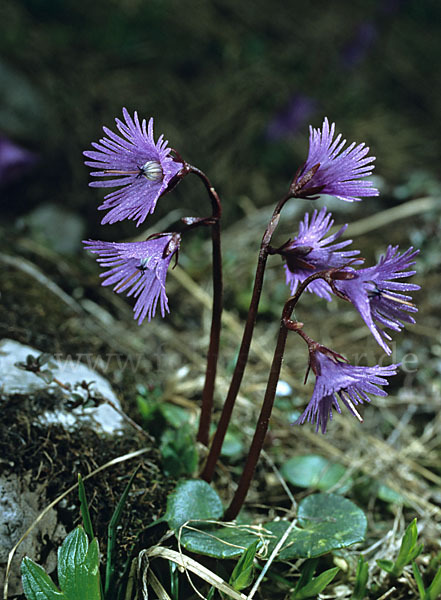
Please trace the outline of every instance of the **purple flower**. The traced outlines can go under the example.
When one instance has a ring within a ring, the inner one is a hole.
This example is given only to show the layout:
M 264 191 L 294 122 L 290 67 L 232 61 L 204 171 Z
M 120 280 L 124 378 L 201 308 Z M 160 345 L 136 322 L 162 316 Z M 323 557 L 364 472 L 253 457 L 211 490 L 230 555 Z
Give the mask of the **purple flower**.
M 4 136 L 0 134 L 0 186 L 7 185 L 20 177 L 37 163 L 38 159 L 36 154 L 19 146 Z
M 347 225 L 342 226 L 339 231 L 325 238 L 333 224 L 332 216 L 324 206 L 319 213 L 316 209 L 311 216 L 306 212 L 303 221 L 299 224 L 299 234 L 277 250 L 285 259 L 286 282 L 291 288 L 291 294 L 294 294 L 299 284 L 311 275 L 319 271 L 341 267 L 360 252 L 356 250 L 346 251 L 340 250 L 353 242 L 349 240 L 333 243 L 346 231 Z M 329 301 L 332 299 L 330 286 L 323 280 L 319 279 L 308 284 L 307 290 Z
M 164 234 L 159 237 L 142 242 L 124 243 L 106 242 L 89 240 L 83 242 L 90 251 L 99 255 L 98 261 L 102 267 L 109 267 L 111 268 L 100 276 L 105 278 L 102 285 L 114 285 L 114 291 L 119 293 L 128 289 L 128 296 L 132 295 L 137 299 L 134 309 L 134 317 L 140 325 L 145 317 L 150 321 L 155 314 L 157 305 L 159 300 L 162 318 L 169 311 L 167 298 L 165 290 L 165 283 L 168 267 L 172 258 L 179 249 L 180 241 L 180 234 Z
M 169 156 L 170 150 L 162 134 L 155 145 L 153 134 L 153 119 L 149 119 L 148 126 L 145 119 L 140 123 L 136 110 L 133 119 L 124 107 L 123 112 L 126 124 L 119 119 L 115 119 L 118 130 L 123 135 L 118 135 L 106 127 L 102 127 L 108 137 L 104 137 L 97 143 L 91 143 L 97 151 L 85 151 L 84 155 L 92 160 L 84 162 L 88 166 L 99 170 L 90 174 L 96 177 L 111 177 L 110 179 L 92 182 L 88 185 L 95 187 L 118 187 L 121 188 L 105 196 L 105 201 L 98 209 L 103 210 L 111 209 L 102 220 L 102 224 L 120 221 L 127 218 L 137 220 L 137 227 L 154 211 L 158 198 L 167 191 L 172 181 L 183 168 L 183 162 L 176 162 Z
M 398 246 L 388 246 L 386 253 L 375 266 L 357 270 L 353 279 L 335 282 L 336 289 L 355 306 L 377 341 L 387 354 L 392 354 L 384 339 L 391 340 L 391 337 L 377 326 L 376 322 L 395 331 L 400 331 L 404 322 L 415 323 L 415 319 L 408 313 L 414 313 L 418 310 L 412 303 L 412 297 L 399 293 L 420 290 L 420 285 L 394 281 L 415 274 L 415 270 L 406 270 L 415 263 L 414 257 L 420 252 L 411 247 L 401 255 L 398 251 Z
M 308 96 L 301 94 L 295 94 L 290 100 L 286 107 L 272 119 L 268 125 L 266 133 L 267 137 L 272 140 L 277 140 L 295 134 L 298 130 L 306 121 L 315 109 L 316 102 Z
M 379 396 L 387 396 L 386 392 L 378 386 L 388 385 L 388 381 L 384 378 L 396 374 L 396 368 L 400 365 L 393 365 L 382 367 L 377 365 L 373 367 L 354 366 L 349 364 L 340 356 L 324 347 L 317 344 L 315 349 L 310 352 L 310 365 L 316 376 L 316 381 L 312 397 L 306 409 L 295 424 L 302 424 L 306 421 L 315 422 L 317 433 L 321 428 L 322 434 L 326 432 L 328 420 L 333 420 L 333 409 L 341 413 L 339 399 L 360 422 L 364 421 L 355 407 L 359 404 L 371 401 L 367 394 L 373 394 Z
M 328 118 L 324 118 L 322 130 L 310 127 L 309 152 L 307 160 L 304 166 L 295 178 L 291 188 L 298 197 L 310 197 L 315 194 L 328 194 L 349 202 L 360 200 L 359 196 L 376 196 L 380 193 L 372 186 L 372 182 L 361 179 L 372 174 L 374 157 L 367 156 L 369 149 L 363 142 L 356 146 L 355 142 L 343 150 L 347 140 L 341 140 L 341 133 L 334 139 L 335 126 L 334 122 L 329 128 Z
M 363 60 L 374 43 L 378 36 L 378 31 L 374 23 L 368 21 L 360 23 L 350 43 L 343 49 L 342 58 L 343 63 L 349 68 L 355 67 L 358 64 Z

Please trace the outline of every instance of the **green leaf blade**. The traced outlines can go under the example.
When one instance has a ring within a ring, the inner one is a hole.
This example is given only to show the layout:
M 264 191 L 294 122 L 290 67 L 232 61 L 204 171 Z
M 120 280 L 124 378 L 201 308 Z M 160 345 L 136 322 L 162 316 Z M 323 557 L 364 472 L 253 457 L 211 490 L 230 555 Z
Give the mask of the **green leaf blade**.
M 161 439 L 161 443 L 160 447 L 163 467 L 166 474 L 177 478 L 191 475 L 195 470 L 197 466 L 198 456 L 194 440 L 194 436 L 191 427 L 184 423 L 177 431 L 169 429 L 165 431 Z
M 290 483 L 298 487 L 309 488 L 315 488 L 323 491 L 327 491 L 332 488 L 336 487 L 336 493 L 344 493 L 352 487 L 353 482 L 352 478 L 346 478 L 339 487 L 338 483 L 343 479 L 346 472 L 346 468 L 337 463 L 334 463 L 319 455 L 304 455 L 293 457 L 284 463 L 281 468 L 281 472 L 284 478 Z
M 311 558 L 325 554 L 335 549 L 347 547 L 364 539 L 367 523 L 364 513 L 352 502 L 338 495 L 328 494 L 317 494 L 306 498 L 299 505 L 299 527 L 294 527 L 284 544 L 277 558 L 279 560 L 287 560 L 293 558 Z M 183 546 L 189 551 L 221 559 L 236 558 L 258 538 L 268 543 L 267 557 L 269 556 L 290 525 L 289 521 L 273 521 L 262 525 L 258 529 L 254 526 L 243 524 L 234 527 L 218 526 L 214 524 L 192 523 L 182 528 L 180 540 Z M 176 533 L 184 523 L 192 518 L 189 512 L 181 515 L 174 521 L 171 509 L 170 514 L 166 515 L 170 526 L 177 524 Z
M 417 539 L 418 535 L 417 526 L 417 519 L 415 518 L 406 529 L 394 567 L 392 572 L 395 577 L 399 577 L 406 565 L 411 563 L 421 552 L 423 548 L 423 545 L 417 545 Z
M 108 527 L 107 554 L 106 571 L 104 585 L 104 597 L 107 598 L 113 582 L 115 567 L 116 532 L 119 523 L 121 519 L 123 510 L 127 500 L 128 495 L 134 480 L 142 465 L 138 465 L 132 474 L 125 488 L 113 513 L 110 521 Z
M 61 600 L 65 598 L 62 592 L 61 593 L 41 566 L 28 557 L 24 557 L 21 564 L 22 582 L 25 595 L 28 600 Z
M 176 532 L 188 521 L 218 520 L 223 516 L 223 508 L 222 503 L 218 495 L 210 485 L 204 481 L 200 480 L 186 480 L 179 483 L 174 492 L 168 496 L 165 518 L 171 528 Z
M 229 527 L 204 526 L 201 524 L 191 524 L 192 529 L 183 528 L 181 538 L 181 544 L 189 551 L 219 559 L 234 559 L 239 557 L 255 540 L 261 538 L 247 526 Z
M 79 526 L 67 536 L 58 552 L 58 574 L 60 586 L 66 600 L 100 600 L 101 596 L 100 587 L 99 560 L 99 550 L 96 538 L 89 544 L 88 539 L 83 527 Z
M 361 554 L 358 561 L 355 580 L 355 584 L 351 600 L 362 600 L 365 598 L 369 572 L 369 567 L 368 563 Z
M 84 562 L 88 548 L 88 542 L 86 533 L 82 527 L 80 525 L 67 536 L 58 551 L 58 576 L 60 587 L 64 592 L 69 593 L 71 589 L 75 589 L 77 585 L 77 578 L 79 574 L 78 566 Z
M 435 576 L 427 590 L 427 594 L 428 600 L 437 600 L 441 595 L 441 566 L 437 572 Z
M 349 500 L 337 494 L 315 494 L 305 498 L 300 504 L 298 510 L 299 526 L 294 528 L 285 543 L 278 558 L 282 560 L 293 558 L 311 558 L 323 555 L 333 550 L 350 546 L 355 543 L 363 541 L 365 536 L 367 525 L 366 517 L 361 509 Z M 269 552 L 271 552 L 277 541 L 288 527 L 289 523 L 281 521 L 264 525 L 276 536 L 276 541 L 269 544 Z
M 307 584 L 299 590 L 294 592 L 295 593 L 291 596 L 291 600 L 305 600 L 309 598 L 316 598 L 318 594 L 322 592 L 327 586 L 335 577 L 339 570 L 337 566 L 322 573 L 313 579 Z
M 294 591 L 297 591 L 308 584 L 312 580 L 316 570 L 318 562 L 318 558 L 314 558 L 308 560 L 302 565 L 301 574 L 298 582 Z
M 78 585 L 75 591 L 75 596 L 69 598 L 69 600 L 100 600 L 101 596 L 99 565 L 99 548 L 97 539 L 95 537 L 90 544 L 83 564 L 79 566 L 80 572 L 80 576 L 77 581 Z
M 394 562 L 390 560 L 382 559 L 377 559 L 376 561 L 378 566 L 383 570 L 389 573 L 392 573 L 394 568 Z
M 84 528 L 88 537 L 90 542 L 94 537 L 93 529 L 86 494 L 84 485 L 83 480 L 80 474 L 78 474 L 78 489 L 80 504 L 80 509 L 83 521 Z
M 414 576 L 417 586 L 420 597 L 421 600 L 427 600 L 428 596 L 425 589 L 423 580 L 417 564 L 413 560 L 412 564 L 412 568 Z
M 254 561 L 257 550 L 261 542 L 257 539 L 244 551 L 234 569 L 229 581 L 230 584 L 235 590 L 240 591 L 250 585 L 253 579 L 254 571 Z

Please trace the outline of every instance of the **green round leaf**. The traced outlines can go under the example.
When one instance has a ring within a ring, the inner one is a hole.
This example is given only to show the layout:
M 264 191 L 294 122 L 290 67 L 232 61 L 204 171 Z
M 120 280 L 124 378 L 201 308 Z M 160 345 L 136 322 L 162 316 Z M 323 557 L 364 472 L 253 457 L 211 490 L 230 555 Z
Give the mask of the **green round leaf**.
M 219 498 L 209 485 L 199 481 L 186 481 L 179 485 L 175 494 L 169 498 L 166 519 L 171 527 L 177 532 L 181 526 L 180 537 L 181 543 L 188 551 L 221 559 L 229 559 L 239 557 L 243 551 L 258 539 L 268 544 L 266 556 L 270 554 L 291 523 L 284 521 L 275 521 L 263 524 L 259 529 L 243 524 L 234 527 L 218 526 L 212 524 L 194 523 L 195 520 L 218 519 L 222 512 Z M 350 501 L 336 494 L 315 494 L 306 498 L 300 503 L 298 513 L 298 522 L 284 543 L 277 560 L 285 560 L 296 558 L 310 558 L 322 555 L 336 549 L 344 548 L 363 540 L 366 532 L 367 521 L 363 511 Z M 191 496 L 199 496 L 197 510 Z M 194 521 L 187 526 L 181 527 L 189 520 Z
M 205 527 L 200 525 L 196 525 L 197 529 L 191 529 L 183 528 L 181 538 L 181 544 L 188 550 L 195 553 L 213 557 L 220 559 L 229 559 L 239 557 L 247 547 L 260 538 L 253 533 L 249 526 L 225 527 Z
M 167 422 L 174 428 L 178 429 L 189 421 L 189 411 L 179 406 L 169 403 L 159 403 L 159 409 Z
M 291 458 L 281 467 L 281 473 L 288 482 L 298 487 L 309 488 L 316 488 L 323 491 L 326 491 L 335 486 L 342 478 L 347 470 L 341 465 L 330 461 L 325 458 L 318 455 L 306 455 Z M 338 493 L 344 493 L 351 488 L 353 481 L 351 478 L 346 478 L 342 486 L 335 491 Z
M 167 509 L 164 518 L 168 523 L 171 528 L 177 531 L 188 521 L 216 520 L 221 518 L 223 514 L 223 508 L 222 503 L 218 495 L 210 485 L 204 481 L 200 480 L 187 480 L 179 483 L 177 487 L 173 493 L 169 495 L 167 502 Z
M 316 494 L 307 497 L 300 503 L 298 513 L 299 522 L 287 538 L 278 557 L 279 561 L 295 558 L 310 558 L 322 555 L 333 550 L 347 547 L 355 543 L 363 541 L 366 532 L 367 520 L 362 510 L 349 500 L 336 494 Z M 264 524 L 266 529 L 271 531 L 275 537 L 271 541 L 269 547 L 269 554 L 273 550 L 278 541 L 290 524 L 285 521 Z

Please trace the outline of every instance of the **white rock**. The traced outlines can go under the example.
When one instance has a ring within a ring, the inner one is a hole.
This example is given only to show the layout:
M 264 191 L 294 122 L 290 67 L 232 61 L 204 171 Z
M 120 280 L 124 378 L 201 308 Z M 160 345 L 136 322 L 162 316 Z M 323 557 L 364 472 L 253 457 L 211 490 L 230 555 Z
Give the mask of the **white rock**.
M 48 384 L 35 374 L 14 366 L 19 362 L 25 362 L 28 355 L 37 357 L 43 352 L 9 339 L 2 339 L 0 343 L 0 395 L 5 396 L 16 394 L 29 394 L 44 389 L 55 389 L 59 387 L 56 383 Z M 47 412 L 35 416 L 41 421 L 47 423 L 59 423 L 69 430 L 75 429 L 76 423 L 93 420 L 95 430 L 113 434 L 122 432 L 124 425 L 124 421 L 120 414 L 107 403 L 104 402 L 97 407 L 86 408 L 80 407 L 67 411 L 62 405 L 55 411 Z M 94 382 L 89 388 L 92 392 L 110 401 L 120 409 L 120 403 L 108 381 L 93 369 L 78 360 L 52 360 L 56 367 L 49 369 L 55 378 L 64 384 L 70 384 L 74 392 L 79 394 L 86 398 L 88 392 L 80 388 L 75 389 L 75 386 L 83 381 Z M 44 366 L 42 370 L 48 368 Z

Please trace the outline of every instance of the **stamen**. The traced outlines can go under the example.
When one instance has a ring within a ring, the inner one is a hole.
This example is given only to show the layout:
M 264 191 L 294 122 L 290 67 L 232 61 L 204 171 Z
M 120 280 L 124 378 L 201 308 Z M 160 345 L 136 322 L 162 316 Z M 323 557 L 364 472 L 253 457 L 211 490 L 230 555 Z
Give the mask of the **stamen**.
M 138 171 L 131 171 L 127 170 L 127 171 L 122 170 L 110 169 L 106 169 L 103 171 L 105 174 L 109 174 L 128 175 L 137 175 L 138 173 Z
M 139 171 L 138 176 L 142 175 L 147 179 L 151 181 L 158 181 L 162 180 L 163 176 L 163 171 L 161 165 L 158 161 L 148 161 L 141 167 L 139 167 Z
M 406 300 L 399 298 L 397 298 L 381 291 L 380 290 L 380 294 L 383 298 L 388 299 L 395 302 L 406 305 L 410 307 L 415 307 L 415 304 Z
M 374 289 L 368 292 L 368 297 L 371 298 L 379 297 L 401 304 L 414 308 L 415 308 L 415 304 L 404 299 L 400 297 L 396 297 L 379 288 L 375 282 L 371 282 L 374 287 Z
M 353 413 L 359 421 L 361 423 L 363 423 L 363 419 L 359 413 L 356 409 L 352 401 L 347 393 L 343 390 L 342 389 L 339 393 L 343 400 L 345 401 L 349 408 Z
M 137 269 L 143 272 L 148 268 L 148 264 L 150 260 L 151 257 L 149 257 L 140 260 L 140 265 L 137 266 Z

